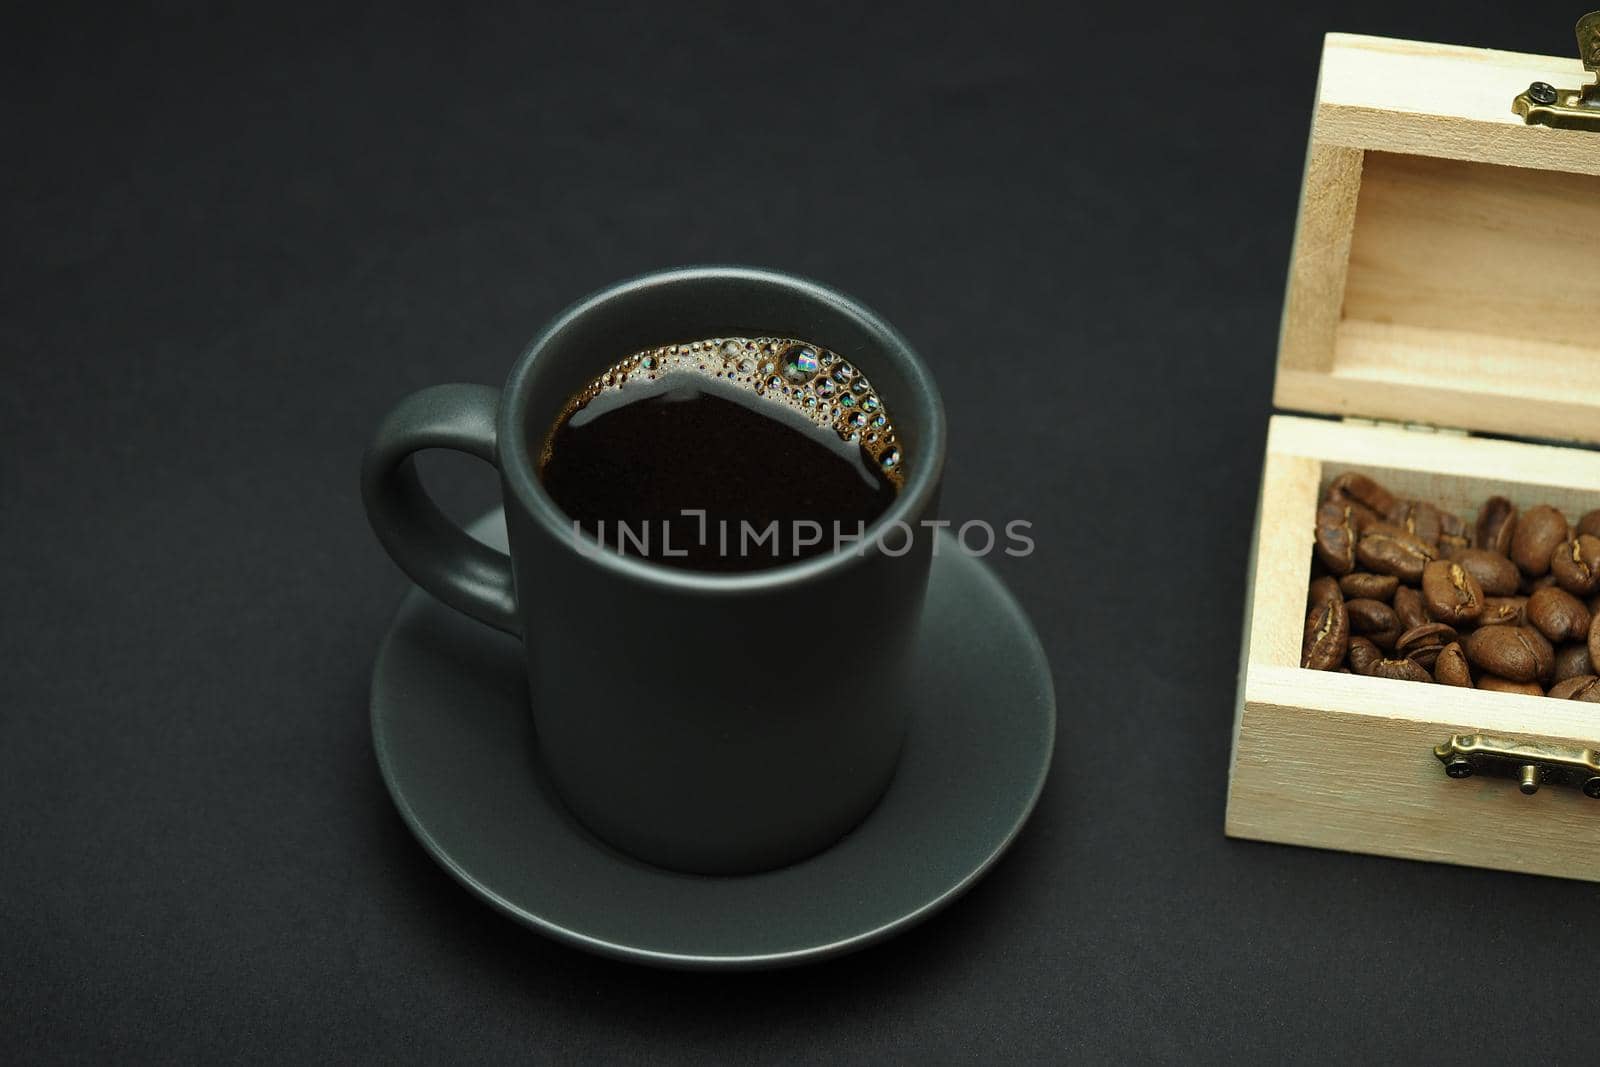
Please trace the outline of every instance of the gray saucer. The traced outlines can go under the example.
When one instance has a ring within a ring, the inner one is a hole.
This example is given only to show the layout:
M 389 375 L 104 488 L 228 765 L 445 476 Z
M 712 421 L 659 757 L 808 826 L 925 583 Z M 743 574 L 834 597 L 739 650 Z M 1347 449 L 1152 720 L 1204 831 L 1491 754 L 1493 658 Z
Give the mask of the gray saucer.
M 1049 666 L 1027 617 L 985 564 L 962 553 L 953 539 L 942 534 L 927 595 L 917 701 L 901 764 L 881 803 L 861 825 L 828 850 L 790 867 L 750 877 L 704 877 L 671 872 L 626 858 L 585 832 L 542 780 L 517 642 L 413 590 L 405 599 L 375 664 L 371 702 L 374 745 L 383 776 L 401 815 L 427 851 L 467 889 L 518 922 L 579 948 L 647 964 L 694 969 L 748 969 L 788 965 L 846 953 L 883 939 L 926 918 L 967 890 L 1003 854 L 1031 812 L 1048 772 L 1054 740 L 1055 706 Z M 497 510 L 472 528 L 477 537 L 504 548 L 503 518 Z

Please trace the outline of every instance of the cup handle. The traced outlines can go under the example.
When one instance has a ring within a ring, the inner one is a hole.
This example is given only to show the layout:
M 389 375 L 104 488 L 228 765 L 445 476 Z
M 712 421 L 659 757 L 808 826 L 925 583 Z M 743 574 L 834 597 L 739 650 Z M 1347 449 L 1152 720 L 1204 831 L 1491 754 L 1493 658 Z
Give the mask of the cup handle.
M 510 557 L 476 540 L 445 516 L 427 493 L 416 471 L 414 453 L 424 448 L 451 448 L 497 466 L 496 420 L 501 390 L 483 385 L 447 384 L 425 388 L 401 400 L 381 423 L 363 459 L 361 478 L 363 499 L 371 527 L 393 560 L 416 584 L 446 604 L 482 622 L 513 635 L 519 634 Z

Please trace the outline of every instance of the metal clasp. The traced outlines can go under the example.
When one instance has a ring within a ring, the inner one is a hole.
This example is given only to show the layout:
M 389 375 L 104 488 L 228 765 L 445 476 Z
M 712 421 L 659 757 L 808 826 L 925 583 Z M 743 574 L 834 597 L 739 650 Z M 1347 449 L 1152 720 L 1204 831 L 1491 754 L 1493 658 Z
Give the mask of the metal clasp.
M 1541 81 L 1533 83 L 1513 100 L 1512 111 L 1523 117 L 1527 124 L 1541 124 L 1555 128 L 1600 131 L 1600 10 L 1583 16 L 1576 25 L 1579 55 L 1586 70 L 1597 73 L 1596 82 L 1576 89 L 1561 89 Z
M 1537 744 L 1479 734 L 1454 736 L 1434 749 L 1434 755 L 1443 763 L 1446 774 L 1457 779 L 1483 774 L 1517 779 L 1522 793 L 1532 796 L 1544 784 L 1577 787 L 1590 797 L 1600 799 L 1600 754 L 1589 748 Z

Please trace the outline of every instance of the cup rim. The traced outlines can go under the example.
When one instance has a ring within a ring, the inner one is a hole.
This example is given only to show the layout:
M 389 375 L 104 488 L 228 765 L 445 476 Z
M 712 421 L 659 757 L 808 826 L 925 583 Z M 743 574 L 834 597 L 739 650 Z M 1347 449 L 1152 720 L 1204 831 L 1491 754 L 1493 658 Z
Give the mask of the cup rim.
M 804 585 L 822 576 L 856 567 L 877 555 L 887 532 L 897 526 L 911 528 L 908 520 L 925 512 L 937 491 L 944 461 L 946 429 L 943 403 L 932 376 L 905 338 L 881 316 L 842 292 L 812 280 L 772 269 L 733 265 L 696 265 L 644 273 L 595 291 L 564 309 L 526 346 L 507 379 L 497 430 L 499 464 L 504 482 L 528 512 L 552 536 L 571 547 L 575 556 L 616 576 L 665 589 L 712 594 L 766 593 Z M 761 570 L 727 574 L 678 569 L 604 548 L 589 553 L 576 550 L 571 522 L 545 490 L 535 471 L 527 433 L 532 373 L 540 355 L 556 337 L 580 319 L 599 314 L 613 301 L 644 289 L 688 283 L 730 280 L 778 287 L 799 298 L 822 303 L 853 318 L 885 342 L 883 357 L 897 363 L 915 396 L 898 399 L 897 408 L 915 405 L 924 423 L 916 462 L 908 465 L 907 479 L 891 506 L 868 525 L 860 541 L 845 549 Z

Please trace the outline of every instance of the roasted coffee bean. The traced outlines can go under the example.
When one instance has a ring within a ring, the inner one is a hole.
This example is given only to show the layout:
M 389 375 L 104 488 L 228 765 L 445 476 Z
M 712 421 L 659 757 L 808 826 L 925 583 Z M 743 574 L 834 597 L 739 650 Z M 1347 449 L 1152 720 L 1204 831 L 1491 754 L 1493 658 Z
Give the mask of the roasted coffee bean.
M 1379 524 L 1366 527 L 1359 540 L 1356 549 L 1357 558 L 1366 569 L 1379 573 L 1394 575 L 1404 582 L 1415 584 L 1420 582 L 1425 565 L 1439 556 L 1435 546 L 1400 528 Z
M 1393 649 L 1396 641 L 1401 632 L 1399 621 L 1392 607 L 1378 600 L 1358 598 L 1345 602 L 1351 634 L 1366 637 L 1381 648 L 1387 650 Z
M 1425 668 L 1431 670 L 1439 653 L 1445 646 L 1458 640 L 1458 634 L 1451 626 L 1442 623 L 1431 622 L 1405 631 L 1397 638 L 1394 649 L 1394 657 L 1413 659 Z
M 1331 484 L 1324 499 L 1357 505 L 1364 512 L 1363 519 L 1375 519 L 1388 514 L 1395 505 L 1395 497 L 1371 478 L 1352 472 L 1339 475 Z
M 1348 503 L 1329 501 L 1319 507 L 1315 530 L 1314 545 L 1317 559 L 1321 561 L 1330 573 L 1336 575 L 1348 574 L 1355 569 L 1355 547 L 1358 535 L 1356 527 L 1358 521 L 1354 516 L 1354 507 Z
M 1422 578 L 1422 587 L 1424 603 L 1430 617 L 1451 625 L 1474 622 L 1481 614 L 1484 607 L 1484 592 L 1476 578 L 1459 563 L 1447 560 L 1433 560 L 1425 566 Z
M 1443 523 L 1443 513 L 1435 506 L 1426 502 L 1400 499 L 1386 516 L 1388 522 L 1405 530 L 1426 543 L 1438 545 Z M 1460 524 L 1458 519 L 1455 524 L 1458 529 Z
M 1567 645 L 1556 650 L 1552 681 L 1557 682 L 1581 675 L 1596 673 L 1596 666 L 1591 662 L 1586 642 Z
M 1481 690 L 1519 695 L 1544 696 L 1546 691 L 1535 682 L 1519 682 L 1490 674 L 1484 674 L 1479 677 L 1477 687 Z
M 1468 522 L 1430 500 L 1397 496 L 1367 475 L 1347 471 L 1333 478 L 1319 504 L 1303 661 L 1326 669 L 1369 676 L 1423 681 L 1509 693 L 1542 694 L 1600 700 L 1600 681 L 1590 688 L 1582 680 L 1600 676 L 1600 507 L 1589 511 L 1570 527 L 1559 509 L 1545 503 L 1522 510 L 1506 496 L 1491 496 Z
M 1488 673 L 1515 682 L 1529 682 L 1548 676 L 1553 669 L 1554 652 L 1548 641 L 1536 629 L 1526 626 L 1497 626 L 1481 627 L 1467 636 L 1462 646 L 1473 665 Z
M 1550 569 L 1560 587 L 1568 592 L 1578 596 L 1587 596 L 1600 590 L 1600 536 L 1581 534 L 1574 539 L 1563 542 L 1554 549 L 1550 561 Z
M 1440 530 L 1438 541 L 1441 552 L 1465 549 L 1472 546 L 1472 529 L 1454 513 L 1442 510 L 1439 514 Z
M 1600 678 L 1593 675 L 1583 675 L 1564 680 L 1551 687 L 1548 693 L 1549 697 L 1593 703 L 1600 703 Z
M 1486 596 L 1484 610 L 1476 622 L 1481 626 L 1496 625 L 1522 625 L 1526 623 L 1526 606 L 1529 598 L 1518 596 Z
M 1323 575 L 1313 580 L 1308 590 L 1307 603 L 1308 607 L 1316 605 L 1328 600 L 1343 599 L 1342 592 L 1339 588 L 1337 578 L 1327 575 Z
M 1507 498 L 1496 496 L 1488 499 L 1480 510 L 1475 527 L 1475 545 L 1481 549 L 1509 556 L 1518 517 L 1518 509 Z
M 1477 580 L 1486 596 L 1508 596 L 1516 593 L 1522 576 L 1515 564 L 1504 555 L 1480 548 L 1463 548 L 1445 551 L 1445 557 L 1461 565 Z
M 1373 642 L 1365 638 L 1351 638 L 1350 651 L 1350 666 L 1355 673 L 1366 676 L 1415 681 L 1433 681 L 1428 671 L 1415 661 L 1407 658 L 1386 658 Z
M 1527 622 L 1553 642 L 1585 639 L 1591 623 L 1591 615 L 1584 603 L 1565 590 L 1555 587 L 1547 587 L 1536 592 L 1528 600 L 1526 610 Z
M 1439 683 L 1453 686 L 1470 688 L 1474 685 L 1467 659 L 1459 642 L 1452 642 L 1439 651 L 1434 665 L 1434 677 Z
M 1600 613 L 1593 613 L 1590 632 L 1588 636 L 1587 647 L 1591 662 L 1600 668 Z
M 1313 583 L 1303 642 L 1302 667 L 1319 670 L 1333 670 L 1343 661 L 1349 646 L 1349 620 L 1342 594 L 1333 578 L 1323 578 Z
M 1513 537 L 1510 556 L 1524 574 L 1537 579 L 1548 572 L 1552 553 L 1557 545 L 1568 539 L 1568 525 L 1565 516 L 1557 509 L 1548 505 L 1538 505 L 1530 509 L 1519 518 Z
M 1400 586 L 1395 592 L 1392 603 L 1403 630 L 1423 625 L 1432 620 L 1428 619 L 1421 592 L 1408 586 Z
M 1404 529 L 1425 542 L 1437 545 L 1443 550 L 1446 545 L 1452 548 L 1464 548 L 1470 546 L 1471 541 L 1467 527 L 1457 515 L 1440 509 L 1429 502 L 1410 500 L 1400 500 L 1385 518 L 1389 523 Z
M 1340 587 L 1348 600 L 1359 599 L 1371 599 L 1386 602 L 1391 600 L 1399 584 L 1399 579 L 1391 575 L 1379 575 L 1362 571 L 1358 571 L 1342 576 L 1339 580 Z

